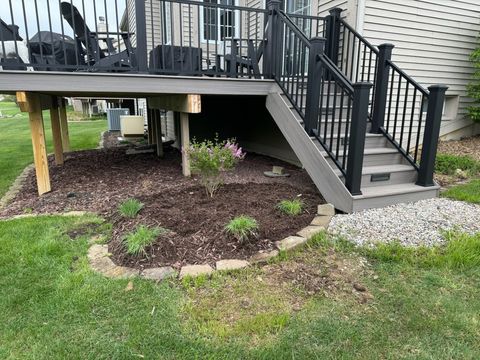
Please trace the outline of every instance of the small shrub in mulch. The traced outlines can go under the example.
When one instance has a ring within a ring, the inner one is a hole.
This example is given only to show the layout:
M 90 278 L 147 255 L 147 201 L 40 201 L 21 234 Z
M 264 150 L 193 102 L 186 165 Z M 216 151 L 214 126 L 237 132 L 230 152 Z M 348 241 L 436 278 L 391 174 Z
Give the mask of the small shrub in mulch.
M 301 214 L 303 210 L 303 204 L 301 200 L 299 199 L 296 199 L 292 200 L 284 200 L 280 201 L 277 205 L 277 208 L 282 212 L 286 214 L 294 216 L 297 215 Z
M 229 221 L 225 228 L 226 232 L 232 235 L 241 242 L 245 241 L 249 239 L 254 238 L 258 236 L 258 224 L 256 220 L 251 217 L 242 215 L 236 217 Z

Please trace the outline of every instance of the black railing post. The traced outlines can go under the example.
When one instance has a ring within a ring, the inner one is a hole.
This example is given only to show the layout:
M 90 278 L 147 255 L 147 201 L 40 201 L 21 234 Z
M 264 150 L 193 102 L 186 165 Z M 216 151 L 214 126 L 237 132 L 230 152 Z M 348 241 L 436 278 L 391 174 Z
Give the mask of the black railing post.
M 145 0 L 135 0 L 135 11 L 136 31 L 135 35 L 136 43 L 136 49 L 135 53 L 139 72 L 147 72 L 148 68 L 147 53 L 147 45 L 146 22 L 146 17 Z
M 445 93 L 448 87 L 444 85 L 433 85 L 428 88 L 430 95 L 429 93 L 427 112 L 425 123 L 425 127 L 423 139 L 421 159 L 418 177 L 416 184 L 422 186 L 426 187 L 435 185 L 433 177 L 439 137 L 445 97 Z
M 379 54 L 377 60 L 376 74 L 375 78 L 376 80 L 374 93 L 375 93 L 372 113 L 372 124 L 370 132 L 376 134 L 381 133 L 380 129 L 384 126 L 386 104 L 387 102 L 387 98 L 389 75 L 389 69 L 388 62 L 391 58 L 392 52 L 394 45 L 387 43 L 378 46 L 379 50 Z
M 352 113 L 351 126 L 349 138 L 348 156 L 346 174 L 345 185 L 352 195 L 361 195 L 361 183 L 364 153 L 368 112 L 371 85 L 371 83 L 360 82 L 353 84 L 354 92 L 353 96 Z
M 321 90 L 322 64 L 317 57 L 323 56 L 325 48 L 326 39 L 324 38 L 315 37 L 310 40 L 311 45 L 309 51 L 308 68 L 307 89 L 305 107 L 305 115 L 304 124 L 306 132 L 310 135 L 312 135 L 312 129 L 317 128 L 317 124 L 320 110 L 319 107 Z
M 329 59 L 331 59 L 334 64 L 338 65 L 339 46 L 340 38 L 340 29 L 341 31 L 340 23 L 342 8 L 334 8 L 329 11 L 330 15 L 326 16 L 326 37 L 327 41 L 326 46 L 326 53 Z
M 268 0 L 267 4 L 268 14 L 268 25 L 266 33 L 266 46 L 264 56 L 263 65 L 263 69 L 264 77 L 269 79 L 273 79 L 275 73 L 276 55 L 277 41 L 279 36 L 278 31 L 278 15 L 280 8 L 281 4 L 281 0 Z

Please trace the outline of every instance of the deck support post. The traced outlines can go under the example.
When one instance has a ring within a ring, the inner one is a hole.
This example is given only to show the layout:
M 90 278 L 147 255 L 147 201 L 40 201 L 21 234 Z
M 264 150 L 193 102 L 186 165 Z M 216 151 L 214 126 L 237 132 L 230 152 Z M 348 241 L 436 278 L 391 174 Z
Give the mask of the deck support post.
M 158 157 L 163 157 L 164 155 L 163 147 L 162 132 L 161 119 L 161 115 L 160 110 L 154 108 L 153 113 L 153 122 L 155 122 L 155 134 L 154 134 L 156 146 L 156 153 Z
M 322 64 L 319 60 L 319 56 L 323 56 L 326 39 L 324 38 L 315 37 L 311 39 L 311 46 L 309 56 L 308 82 L 307 87 L 304 126 L 306 131 L 309 135 L 313 135 L 313 129 L 316 129 L 318 121 L 320 108 L 319 107 L 321 90 L 319 84 L 321 83 L 322 73 Z
M 190 162 L 188 151 L 190 145 L 189 122 L 189 113 L 180 112 L 180 119 L 181 141 L 182 165 L 182 169 L 183 175 L 187 177 L 191 175 Z
M 66 100 L 63 98 L 59 98 L 59 107 L 60 123 L 61 129 L 62 147 L 64 152 L 68 152 L 71 150 L 70 145 L 69 133 L 67 116 L 66 109 Z
M 52 190 L 51 189 L 45 138 L 45 134 L 42 110 L 42 99 L 40 95 L 33 93 L 17 92 L 17 101 L 21 110 L 29 113 L 29 123 L 31 131 L 35 170 L 36 172 L 37 185 L 39 196 Z
M 136 39 L 136 53 L 135 53 L 138 66 L 138 70 L 140 73 L 144 73 L 148 70 L 147 47 L 147 38 L 146 15 L 146 9 L 145 0 L 135 0 L 135 9 L 136 31 L 135 35 Z
M 367 122 L 370 91 L 372 84 L 363 82 L 353 84 L 354 91 L 353 98 L 352 110 L 351 127 L 349 137 L 348 155 L 345 181 L 345 185 L 352 195 L 361 195 L 361 182 L 363 166 Z
M 379 52 L 377 63 L 376 74 L 375 78 L 376 80 L 374 94 L 375 92 L 372 114 L 372 124 L 370 133 L 377 134 L 381 133 L 381 129 L 384 127 L 385 113 L 387 98 L 389 75 L 389 68 L 388 62 L 391 58 L 392 52 L 394 45 L 386 43 L 378 46 Z
M 63 165 L 64 161 L 63 147 L 62 140 L 61 128 L 59 110 L 58 101 L 57 97 L 52 97 L 51 102 L 50 112 L 52 133 L 53 143 L 54 149 L 55 161 L 56 165 Z
M 420 166 L 416 185 L 427 187 L 436 185 L 435 184 L 433 177 L 439 137 L 445 97 L 445 93 L 448 87 L 444 85 L 433 85 L 428 88 L 429 92 L 430 92 L 428 100 L 427 115 L 426 115 Z

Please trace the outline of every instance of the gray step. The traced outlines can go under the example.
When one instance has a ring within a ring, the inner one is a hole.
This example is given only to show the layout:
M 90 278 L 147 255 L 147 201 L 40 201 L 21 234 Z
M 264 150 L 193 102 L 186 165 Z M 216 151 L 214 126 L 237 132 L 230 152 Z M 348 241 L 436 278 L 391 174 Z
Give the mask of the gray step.
M 381 147 L 383 148 L 366 148 L 364 152 L 363 166 L 375 166 L 388 165 L 405 164 L 405 161 L 403 157 L 398 151 L 397 149 L 393 148 Z M 336 168 L 336 166 L 332 159 L 331 159 L 318 141 L 314 141 L 314 142 L 320 150 L 322 155 L 324 156 L 332 167 L 332 168 Z M 341 149 L 339 152 L 339 158 L 343 158 L 343 152 Z M 345 164 L 347 164 L 348 155 L 347 153 Z
M 362 170 L 362 180 L 361 185 L 362 189 L 368 187 L 375 187 L 389 185 L 414 183 L 417 179 L 417 172 L 411 165 L 401 164 L 396 164 L 394 165 L 370 166 L 364 166 Z M 334 171 L 343 181 L 343 175 L 339 169 L 334 169 Z
M 365 209 L 382 207 L 394 204 L 413 202 L 425 199 L 433 198 L 438 196 L 440 187 L 438 186 L 426 187 L 418 186 L 412 183 L 407 184 L 402 184 L 368 187 L 362 189 L 362 195 L 354 196 L 351 212 L 360 211 Z

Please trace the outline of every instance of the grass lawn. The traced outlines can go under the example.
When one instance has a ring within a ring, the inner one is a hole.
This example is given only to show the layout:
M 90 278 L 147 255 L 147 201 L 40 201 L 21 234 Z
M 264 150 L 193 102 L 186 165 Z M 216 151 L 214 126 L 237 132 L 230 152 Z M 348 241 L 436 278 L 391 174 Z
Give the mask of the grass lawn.
M 108 233 L 109 225 L 89 216 L 78 218 L 50 217 L 28 218 L 0 222 L 0 359 L 137 359 L 443 359 L 480 359 L 480 236 L 452 235 L 451 245 L 443 251 L 402 251 L 394 246 L 359 252 L 340 242 L 329 242 L 319 235 L 308 249 L 284 258 L 283 262 L 272 266 L 287 265 L 306 252 L 305 264 L 315 265 L 335 252 L 341 258 L 359 262 L 365 255 L 370 264 L 368 272 L 359 279 L 374 297 L 366 303 L 359 302 L 349 291 L 327 296 L 321 293 L 310 296 L 300 287 L 285 287 L 281 283 L 270 284 L 265 270 L 253 268 L 229 275 L 216 275 L 211 279 L 156 284 L 138 278 L 133 280 L 133 290 L 126 291 L 128 280 L 111 280 L 90 272 L 86 258 L 88 233 L 72 239 L 66 234 L 73 229 L 81 229 Z M 295 309 L 290 305 L 297 301 L 301 306 Z
M 480 204 L 480 180 L 471 180 L 468 184 L 457 185 L 450 188 L 442 193 L 443 196 L 454 199 L 468 202 L 473 203 Z
M 27 114 L 21 113 L 21 115 L 10 118 L 0 118 L 0 198 L 6 192 L 11 184 L 23 169 L 24 167 L 33 162 L 33 155 Z M 106 129 L 106 121 L 101 120 L 99 121 L 94 121 L 74 122 L 69 124 L 70 139 L 72 150 L 77 150 L 94 148 L 98 145 L 100 133 Z M 49 111 L 44 112 L 44 119 L 47 142 L 48 153 L 53 151 Z M 4 115 L 6 110 L 20 112 L 14 103 L 0 102 L 0 110 Z

